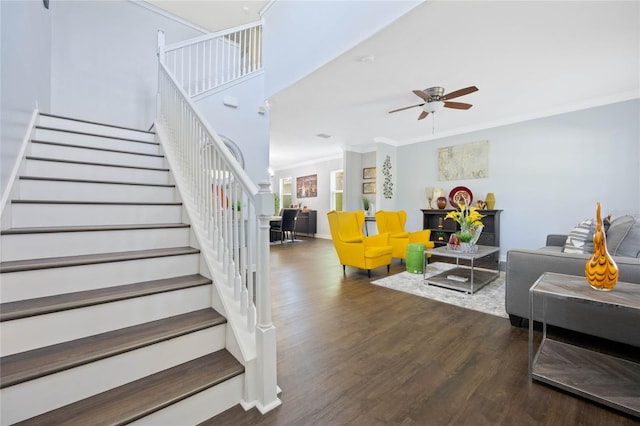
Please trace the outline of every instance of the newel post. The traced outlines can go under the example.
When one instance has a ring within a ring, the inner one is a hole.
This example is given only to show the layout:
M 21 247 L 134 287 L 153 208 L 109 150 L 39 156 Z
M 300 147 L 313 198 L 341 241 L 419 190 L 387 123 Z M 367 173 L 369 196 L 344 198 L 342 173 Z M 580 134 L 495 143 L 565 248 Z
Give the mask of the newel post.
M 264 413 L 282 404 L 277 395 L 277 374 L 276 331 L 272 322 L 271 307 L 269 248 L 270 219 L 273 213 L 274 197 L 270 190 L 268 182 L 263 182 L 259 184 L 259 189 L 256 199 L 256 210 L 259 222 L 258 249 L 258 276 L 256 294 L 257 322 L 255 331 L 256 341 L 256 353 L 257 369 L 256 373 L 257 408 Z

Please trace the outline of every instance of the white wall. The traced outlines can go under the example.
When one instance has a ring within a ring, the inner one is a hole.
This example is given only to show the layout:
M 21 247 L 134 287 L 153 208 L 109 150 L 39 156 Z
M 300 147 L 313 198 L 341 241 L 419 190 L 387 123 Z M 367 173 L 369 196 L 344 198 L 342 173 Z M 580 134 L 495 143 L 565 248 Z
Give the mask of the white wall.
M 335 170 L 339 170 L 343 169 L 342 159 L 336 159 L 275 171 L 272 180 L 272 192 L 278 192 L 279 179 L 286 177 L 293 177 L 293 187 L 295 192 L 296 178 L 304 176 L 317 174 L 317 197 L 309 198 L 303 198 L 297 199 L 294 193 L 292 200 L 294 204 L 307 207 L 313 210 L 317 210 L 317 237 L 324 238 L 331 238 L 326 215 L 330 208 L 330 173 Z
M 544 246 L 547 234 L 556 233 L 566 234 L 581 220 L 595 217 L 596 202 L 601 202 L 603 215 L 611 214 L 614 218 L 625 214 L 640 215 L 640 99 L 628 101 L 430 141 L 395 147 L 377 143 L 376 161 L 378 189 L 376 209 L 407 210 L 407 230 L 422 229 L 422 210 L 426 207 L 426 187 L 443 187 L 446 197 L 455 186 L 467 186 L 475 199 L 484 199 L 488 192 L 495 192 L 497 209 L 501 209 L 501 260 L 505 261 L 507 250 L 514 248 L 538 248 Z M 489 177 L 485 179 L 438 181 L 438 148 L 474 142 L 481 140 L 489 140 Z M 382 180 L 382 162 L 388 153 L 393 159 L 394 151 L 398 157 L 392 172 L 395 178 L 393 200 L 385 200 L 381 194 Z M 363 154 L 345 152 L 345 175 L 362 176 Z M 321 163 L 278 172 L 275 176 L 302 176 L 314 173 L 322 168 Z M 361 180 L 360 189 L 347 206 L 347 210 L 361 209 Z M 328 209 L 328 196 L 319 191 L 317 201 L 321 206 L 325 202 Z M 319 227 L 323 215 L 319 214 Z
M 295 1 L 279 0 L 272 3 L 263 16 L 265 20 L 263 35 L 264 66 L 267 71 L 266 92 L 267 98 L 297 81 L 374 34 L 422 2 L 422 0 L 402 1 Z
M 269 123 L 268 110 L 264 115 L 258 114 L 258 108 L 264 105 L 264 75 L 260 74 L 242 83 L 231 86 L 224 90 L 195 102 L 197 106 L 216 132 L 233 140 L 242 150 L 245 161 L 245 170 L 249 176 L 256 184 L 269 181 Z M 226 95 L 237 100 L 239 104 L 237 108 L 230 107 L 223 104 L 223 100 Z
M 51 56 L 51 11 L 44 8 L 42 1 L 11 1 L 1 0 L 0 5 L 0 41 L 1 45 L 0 74 L 1 85 L 0 164 L 0 194 L 4 194 L 9 177 L 16 161 L 21 142 L 26 133 L 29 121 L 37 102 L 41 110 L 50 110 Z
M 447 195 L 452 188 L 461 185 L 468 187 L 476 200 L 484 198 L 489 191 L 495 193 L 497 209 L 501 209 L 501 257 L 511 248 L 537 248 L 543 246 L 547 234 L 554 233 L 566 234 L 581 220 L 595 216 L 596 202 L 601 202 L 603 215 L 640 214 L 640 99 L 558 115 L 461 135 L 398 147 L 397 190 L 396 207 L 407 210 L 409 229 L 420 229 L 422 225 L 421 208 L 425 208 L 425 187 L 443 187 Z M 485 140 L 489 140 L 489 177 L 485 179 L 446 181 L 438 181 L 437 151 L 442 147 Z
M 157 30 L 164 30 L 167 44 L 202 35 L 199 31 L 128 1 L 56 1 L 50 2 L 53 16 L 52 35 L 52 57 L 51 74 L 52 80 L 51 111 L 59 114 L 92 120 L 103 121 L 135 128 L 149 128 L 155 117 L 155 99 L 157 80 Z

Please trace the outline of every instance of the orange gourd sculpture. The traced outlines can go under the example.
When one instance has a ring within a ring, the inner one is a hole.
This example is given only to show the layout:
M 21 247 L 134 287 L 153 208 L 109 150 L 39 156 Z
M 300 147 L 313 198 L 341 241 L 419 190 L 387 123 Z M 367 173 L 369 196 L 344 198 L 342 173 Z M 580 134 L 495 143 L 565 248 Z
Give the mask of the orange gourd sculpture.
M 593 239 L 594 245 L 594 251 L 592 255 L 588 260 L 585 266 L 585 273 L 586 279 L 592 288 L 602 291 L 611 291 L 617 283 L 619 277 L 619 273 L 617 265 L 608 252 L 606 245 L 606 238 L 601 217 L 601 208 L 598 201 L 596 215 L 596 227 Z

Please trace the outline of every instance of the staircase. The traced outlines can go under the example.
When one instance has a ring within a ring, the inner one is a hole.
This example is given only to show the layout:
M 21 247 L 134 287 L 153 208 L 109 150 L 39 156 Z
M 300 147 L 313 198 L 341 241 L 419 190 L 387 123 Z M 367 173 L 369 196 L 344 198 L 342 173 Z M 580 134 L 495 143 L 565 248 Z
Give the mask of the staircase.
M 1 237 L 0 294 L 1 359 L 0 364 L 1 424 L 122 424 L 136 421 L 142 424 L 197 424 L 241 402 L 245 369 L 225 348 L 229 332 L 226 318 L 212 308 L 216 295 L 169 169 L 153 133 L 94 123 L 40 113 L 9 203 L 4 207 Z

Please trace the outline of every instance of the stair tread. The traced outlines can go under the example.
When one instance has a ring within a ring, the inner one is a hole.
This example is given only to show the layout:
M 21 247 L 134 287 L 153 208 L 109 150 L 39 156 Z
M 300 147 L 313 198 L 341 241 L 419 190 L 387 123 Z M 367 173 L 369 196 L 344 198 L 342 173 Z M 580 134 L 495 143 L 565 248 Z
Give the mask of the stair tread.
M 120 129 L 133 131 L 138 132 L 152 134 L 156 133 L 148 130 L 140 129 L 118 125 L 106 123 L 92 121 L 78 118 L 71 117 L 48 113 L 40 112 L 39 115 L 44 116 L 66 120 L 79 122 L 96 125 L 115 128 Z
M 112 167 L 136 169 L 149 170 L 168 172 L 170 170 L 167 168 L 163 168 L 140 166 L 124 165 L 105 163 L 92 162 L 73 160 L 58 159 L 54 158 L 31 156 L 24 157 L 28 160 L 42 161 L 57 162 L 73 164 L 89 165 L 94 166 Z
M 191 225 L 184 223 L 161 223 L 159 224 L 137 224 L 115 225 L 98 225 L 76 226 L 33 227 L 17 228 L 12 228 L 0 231 L 0 235 L 32 234 L 45 233 L 83 232 L 105 231 L 158 229 L 177 228 L 187 228 Z
M 0 304 L 0 322 L 56 312 L 144 296 L 209 284 L 211 280 L 200 275 L 189 275 L 130 284 L 56 295 L 37 298 L 4 303 Z
M 122 150 L 110 148 L 98 147 L 82 145 L 59 142 L 47 141 L 36 139 L 32 139 L 31 142 L 33 143 L 59 146 L 84 149 L 101 151 L 119 153 L 125 154 L 147 156 L 151 157 L 164 158 L 164 155 L 160 154 L 145 153 L 133 151 Z
M 94 184 L 101 184 L 124 185 L 144 186 L 161 187 L 166 187 L 175 188 L 175 184 L 146 183 L 142 182 L 121 181 L 99 180 L 82 179 L 72 178 L 45 177 L 35 176 L 20 176 L 19 179 L 22 180 L 50 181 L 57 182 L 89 183 Z
M 4 388 L 41 377 L 83 365 L 194 332 L 226 323 L 226 319 L 213 309 L 207 308 L 95 335 L 7 356 L 0 358 L 0 388 Z
M 10 201 L 13 204 L 73 204 L 106 205 L 182 205 L 182 202 L 144 202 L 122 201 L 96 201 L 74 200 L 31 200 L 23 199 L 17 200 L 15 199 Z
M 27 420 L 22 424 L 37 425 L 64 424 L 69 425 L 105 424 L 118 425 L 134 421 L 243 373 L 245 368 L 226 350 L 220 350 L 185 363 L 77 402 Z
M 143 250 L 120 252 L 83 255 L 21 260 L 0 262 L 0 273 L 6 273 L 42 269 L 77 266 L 104 263 L 143 259 L 148 258 L 173 256 L 199 253 L 201 250 L 191 247 L 174 247 L 170 248 L 152 249 Z
M 136 143 L 142 143 L 146 144 L 159 145 L 159 143 L 154 141 L 147 141 L 129 138 L 110 135 L 72 130 L 58 128 L 38 125 L 34 127 L 37 129 L 44 130 L 57 131 L 65 133 L 80 134 L 80 135 L 98 137 L 110 139 L 124 140 Z

